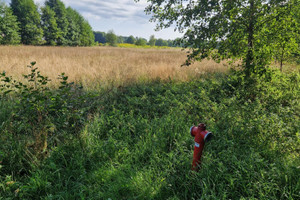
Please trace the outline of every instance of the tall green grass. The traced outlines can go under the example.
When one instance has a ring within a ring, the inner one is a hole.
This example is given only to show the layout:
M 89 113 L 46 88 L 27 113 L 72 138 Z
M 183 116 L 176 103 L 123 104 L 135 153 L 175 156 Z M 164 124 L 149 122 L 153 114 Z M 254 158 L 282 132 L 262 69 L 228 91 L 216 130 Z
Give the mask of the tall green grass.
M 61 133 L 65 139 L 63 143 L 52 146 L 50 156 L 38 165 L 26 162 L 26 153 L 21 142 L 16 140 L 7 129 L 1 130 L 0 162 L 0 199 L 199 199 L 300 199 L 299 165 L 300 135 L 299 105 L 300 79 L 299 74 L 284 74 L 277 72 L 268 72 L 265 77 L 244 80 L 240 75 L 213 74 L 200 77 L 198 80 L 187 82 L 161 81 L 144 82 L 112 89 L 101 93 L 101 100 L 97 99 L 99 105 L 92 118 L 87 119 L 86 123 L 78 134 Z M 200 172 L 190 171 L 193 151 L 193 139 L 189 133 L 190 126 L 204 121 L 215 136 L 205 147 Z M 9 111 L 1 112 L 0 119 L 7 123 Z M 11 103 L 2 101 L 1 105 L 8 105 Z M 23 165 L 26 170 L 20 172 Z M 8 106 L 1 106 L 5 111 Z

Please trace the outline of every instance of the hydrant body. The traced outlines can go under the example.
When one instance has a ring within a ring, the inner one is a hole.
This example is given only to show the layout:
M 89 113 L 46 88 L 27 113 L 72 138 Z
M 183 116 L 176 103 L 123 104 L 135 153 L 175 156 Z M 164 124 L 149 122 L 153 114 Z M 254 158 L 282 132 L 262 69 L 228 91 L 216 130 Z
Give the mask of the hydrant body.
M 202 152 L 206 141 L 210 140 L 212 136 L 212 133 L 206 130 L 206 128 L 205 124 L 200 124 L 197 126 L 192 126 L 190 130 L 191 135 L 196 138 L 193 140 L 195 141 L 194 152 L 193 157 L 192 170 L 197 171 L 201 161 Z

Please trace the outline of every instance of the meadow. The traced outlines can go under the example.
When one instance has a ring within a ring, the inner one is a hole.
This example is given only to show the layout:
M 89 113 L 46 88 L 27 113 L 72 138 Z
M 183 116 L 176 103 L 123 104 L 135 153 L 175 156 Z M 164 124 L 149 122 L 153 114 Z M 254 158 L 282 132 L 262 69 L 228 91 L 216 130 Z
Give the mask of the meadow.
M 53 84 L 59 83 L 56 79 L 59 73 L 64 72 L 68 75 L 71 81 L 80 82 L 84 85 L 90 88 L 96 85 L 104 84 L 121 85 L 142 80 L 150 80 L 158 78 L 165 80 L 169 78 L 184 81 L 203 73 L 216 71 L 223 72 L 229 68 L 223 65 L 226 63 L 218 64 L 211 60 L 206 60 L 200 64 L 196 63 L 188 68 L 186 67 L 181 67 L 186 58 L 186 53 L 180 49 L 176 48 L 158 49 L 99 47 L 58 47 L 12 46 L 0 46 L 0 71 L 5 71 L 9 74 L 20 78 L 28 71 L 26 66 L 32 61 L 36 61 L 39 68 L 47 76 L 52 79 Z
M 240 71 L 231 70 L 227 67 L 207 60 L 189 67 L 179 67 L 185 61 L 185 53 L 177 49 L 139 49 L 102 47 L 80 48 L 58 47 L 0 47 L 1 69 L 8 72 L 1 75 L 0 126 L 0 199 L 167 199 L 171 200 L 188 199 L 280 199 L 295 200 L 300 198 L 300 124 L 299 113 L 300 81 L 299 66 L 292 67 L 293 70 L 282 72 L 275 68 L 268 68 L 264 76 L 245 79 Z M 214 133 L 214 137 L 205 147 L 200 172 L 191 171 L 194 139 L 190 136 L 189 128 L 200 122 L 206 123 L 209 130 Z M 31 68 L 25 67 L 32 61 L 38 62 L 31 64 Z M 53 81 L 48 81 L 44 75 L 49 76 Z M 22 79 L 21 73 L 29 75 Z M 55 78 L 61 73 L 60 79 Z

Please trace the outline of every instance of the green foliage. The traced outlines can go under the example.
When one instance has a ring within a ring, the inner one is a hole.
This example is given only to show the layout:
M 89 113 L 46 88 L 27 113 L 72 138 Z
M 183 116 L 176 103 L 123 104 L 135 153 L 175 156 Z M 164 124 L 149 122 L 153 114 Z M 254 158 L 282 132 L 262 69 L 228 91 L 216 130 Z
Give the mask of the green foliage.
M 44 29 L 49 31 L 45 34 L 45 38 L 48 44 L 53 44 L 57 43 L 58 45 L 81 46 L 92 46 L 95 40 L 93 32 L 91 27 L 89 23 L 75 10 L 70 7 L 66 9 L 64 3 L 58 0 L 59 1 L 46 1 L 45 6 L 42 10 L 43 12 Z M 49 43 L 48 35 L 53 38 Z
M 95 41 L 104 44 L 102 43 L 106 43 L 106 38 L 105 40 L 106 33 L 104 32 L 94 32 L 95 40 Z
M 143 38 L 138 38 L 135 44 L 138 46 L 145 46 L 147 44 L 147 40 Z
M 11 44 L 18 44 L 20 43 L 19 28 L 18 24 L 17 19 L 12 13 L 11 9 L 7 6 L 5 4 L 2 0 L 0 0 L 0 44 L 4 45 Z
M 111 46 L 117 46 L 117 37 L 113 31 L 114 30 L 110 30 L 106 35 L 106 42 Z
M 194 60 L 199 60 L 210 57 L 218 61 L 225 59 L 242 59 L 247 77 L 252 73 L 260 74 L 265 70 L 264 67 L 270 63 L 272 57 L 269 54 L 275 55 L 276 51 L 270 51 L 273 47 L 273 43 L 269 41 L 265 34 L 278 36 L 284 34 L 284 38 L 279 37 L 274 39 L 275 43 L 283 45 L 286 43 L 291 43 L 299 37 L 299 31 L 293 32 L 281 26 L 292 27 L 285 23 L 294 17 L 294 13 L 299 12 L 300 8 L 299 0 L 279 0 L 273 1 L 259 0 L 235 1 L 227 0 L 223 1 L 213 0 L 208 1 L 204 0 L 185 1 L 149 0 L 146 9 L 146 14 L 152 14 L 152 21 L 158 22 L 157 29 L 167 28 L 174 24 L 176 29 L 185 33 L 180 43 L 183 43 L 185 48 L 190 48 L 191 52 L 186 63 L 188 65 Z M 299 15 L 291 21 L 299 20 Z M 285 48 L 291 49 L 285 44 Z M 297 25 L 294 29 L 299 29 Z
M 168 42 L 167 41 L 160 38 L 156 40 L 155 45 L 158 46 L 168 46 Z
M 0 195 L 10 199 L 161 199 L 300 199 L 299 166 L 300 162 L 299 149 L 300 145 L 299 134 L 300 127 L 299 108 L 300 77 L 298 73 L 284 74 L 277 71 L 267 70 L 262 77 L 254 76 L 247 80 L 242 72 L 232 72 L 229 76 L 224 74 L 208 74 L 190 82 L 161 81 L 145 82 L 105 90 L 99 104 L 99 109 L 92 120 L 81 131 L 80 137 L 65 135 L 66 141 L 52 150 L 50 156 L 39 166 L 26 175 L 17 173 L 22 162 L 24 167 L 29 168 L 25 161 L 18 158 L 22 151 L 4 132 L 0 136 L 1 143 L 0 148 L 0 188 Z M 189 133 L 189 126 L 201 122 L 207 123 L 209 130 L 213 132 L 215 137 L 205 147 L 200 171 L 196 174 L 190 170 L 193 152 L 193 139 Z M 7 170 L 10 163 L 20 160 L 11 171 Z M 15 149 L 7 156 L 8 148 Z M 0 104 L 0 108 L 6 107 L 6 103 Z M 4 116 L 10 116 L 8 110 Z
M 153 35 L 151 35 L 149 41 L 149 45 L 151 46 L 155 46 L 156 40 L 155 36 Z
M 33 0 L 12 0 L 10 4 L 14 15 L 17 17 L 19 24 L 21 36 L 21 43 L 29 45 L 29 44 L 34 45 L 36 45 L 41 44 L 43 35 L 43 30 L 41 26 L 41 18 L 39 12 L 38 14 L 37 6 L 35 5 Z
M 94 44 L 95 40 L 92 28 L 88 22 L 75 10 L 70 7 L 66 9 L 64 3 L 59 0 L 50 0 L 45 2 L 45 6 L 41 8 L 41 16 L 39 13 L 37 7 L 32 0 L 11 0 L 11 5 L 12 12 L 1 0 L 0 5 L 0 44 L 16 44 L 20 43 L 20 35 L 21 37 L 21 43 L 29 45 L 41 45 L 39 44 L 53 45 L 88 46 L 92 46 Z
M 91 46 L 93 45 L 95 40 L 94 35 L 92 29 L 92 28 L 88 22 L 89 21 L 87 21 L 82 17 L 81 16 L 80 31 L 80 46 Z
M 118 36 L 117 43 L 119 44 L 124 43 L 124 37 L 122 36 Z
M 55 13 L 55 17 L 59 31 L 59 36 L 57 42 L 58 45 L 67 45 L 66 34 L 67 36 L 68 26 L 69 24 L 67 18 L 67 12 L 65 6 L 63 2 L 59 0 L 49 0 L 45 1 L 45 6 L 49 6 Z
M 59 36 L 59 31 L 56 20 L 55 16 L 55 12 L 52 10 L 51 10 L 49 6 L 47 6 L 42 8 L 42 15 L 41 17 L 43 30 L 44 32 L 44 37 L 47 45 L 53 45 L 53 46 L 57 44 L 57 40 Z
M 136 40 L 132 35 L 128 37 L 125 42 L 129 44 L 135 44 Z
M 81 26 L 80 24 L 82 20 L 81 18 L 82 18 L 80 14 L 75 10 L 70 7 L 68 7 L 67 10 L 68 28 L 66 38 L 68 42 L 68 45 L 73 46 L 79 46 L 80 44 L 80 39 L 81 35 L 80 30 L 81 32 Z
M 33 148 L 31 152 L 39 158 L 43 157 L 47 152 L 48 141 L 53 144 L 53 139 L 66 129 L 70 133 L 76 133 L 79 127 L 83 126 L 85 112 L 83 107 L 89 107 L 87 103 L 87 98 L 92 96 L 83 93 L 82 87 L 67 82 L 68 77 L 63 73 L 58 77 L 61 81 L 58 90 L 51 90 L 47 85 L 49 81 L 48 77 L 42 75 L 35 66 L 35 61 L 29 67 L 31 71 L 29 75 L 24 75 L 25 83 L 14 80 L 12 77 L 8 77 L 4 71 L 1 75 L 0 73 L 1 82 L 0 89 L 2 92 L 2 98 L 14 98 L 15 102 L 13 108 L 6 124 L 8 132 L 15 135 L 27 135 L 34 140 L 34 144 L 30 145 Z M 48 139 L 49 135 L 52 140 Z
M 95 41 L 100 43 L 103 44 L 107 43 L 111 46 L 114 46 L 127 47 L 130 43 L 131 45 L 131 47 L 136 47 L 133 45 L 136 45 L 140 47 L 147 47 L 147 48 L 157 46 L 155 45 L 162 47 L 175 47 L 178 45 L 172 40 L 167 40 L 159 39 L 158 42 L 154 37 L 154 35 L 151 36 L 149 41 L 147 44 L 147 39 L 143 38 L 140 38 L 132 36 L 132 35 L 128 37 L 122 36 L 117 36 L 116 34 L 117 39 L 115 43 L 112 45 L 108 41 L 107 37 L 109 37 L 109 40 L 115 41 L 113 34 L 114 35 L 113 31 L 109 31 L 108 33 L 100 32 L 94 32 L 95 40 Z
M 169 39 L 168 41 L 167 39 L 168 46 L 171 47 L 176 47 L 176 45 L 175 41 Z
M 270 49 L 272 53 L 271 55 L 275 58 L 275 60 L 280 62 L 281 72 L 283 66 L 283 62 L 288 60 L 294 55 L 300 53 L 300 45 L 299 40 L 297 44 L 297 38 L 299 38 L 300 33 L 299 29 L 300 23 L 299 21 L 300 17 L 300 6 L 293 6 L 287 10 L 279 9 L 275 11 L 273 20 L 270 20 L 267 25 L 268 25 L 268 30 L 273 30 L 262 33 L 269 37 L 268 42 L 272 45 Z M 281 19 L 277 19 L 276 16 L 281 13 L 283 13 L 283 17 Z M 286 12 L 291 12 L 291 14 L 286 14 Z

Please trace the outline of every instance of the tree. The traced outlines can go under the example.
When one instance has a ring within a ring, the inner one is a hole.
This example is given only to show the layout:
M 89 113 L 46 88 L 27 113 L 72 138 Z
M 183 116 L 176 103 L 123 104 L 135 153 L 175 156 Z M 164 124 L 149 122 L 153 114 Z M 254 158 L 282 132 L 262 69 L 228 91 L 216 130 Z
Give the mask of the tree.
M 44 33 L 44 38 L 46 42 L 47 45 L 55 45 L 57 44 L 57 40 L 59 36 L 59 31 L 56 20 L 55 16 L 55 12 L 48 6 L 46 6 L 41 9 L 42 13 L 41 19 L 42 21 L 42 26 Z
M 105 36 L 106 38 L 106 33 L 104 32 L 94 32 L 95 40 L 95 41 L 103 44 L 106 43 L 106 39 Z
M 125 42 L 131 44 L 135 44 L 136 40 L 134 37 L 134 35 L 133 37 L 132 35 L 128 37 Z
M 138 46 L 145 46 L 147 44 L 147 40 L 143 38 L 138 38 L 135 44 Z
M 300 47 L 297 42 L 297 38 L 300 39 L 299 35 L 300 31 L 299 29 L 300 23 L 299 18 L 300 20 L 300 11 L 299 13 L 300 8 L 294 7 L 293 6 L 291 15 L 285 14 L 282 18 L 278 19 L 278 25 L 277 23 L 277 19 L 275 18 L 267 23 L 268 29 L 264 29 L 261 34 L 263 34 L 268 37 L 268 42 L 270 45 L 270 51 L 272 52 L 271 56 L 275 57 L 276 61 L 280 61 L 280 70 L 282 71 L 283 66 L 283 62 L 289 58 L 294 54 L 300 53 Z M 277 11 L 273 14 L 275 15 L 279 12 L 284 13 L 284 11 Z M 272 30 L 271 32 L 267 30 Z
M 67 16 L 68 24 L 67 33 L 65 37 L 67 45 L 74 46 L 80 45 L 80 38 L 81 32 L 80 34 L 81 29 L 80 24 L 82 19 L 78 12 L 70 7 L 69 7 L 65 10 L 67 11 L 66 18 Z
M 118 36 L 117 39 L 117 43 L 124 43 L 124 39 L 125 40 L 123 36 Z
M 168 46 L 168 42 L 167 41 L 160 38 L 157 40 L 156 41 L 155 45 L 158 46 Z
M 67 14 L 66 16 L 68 21 L 67 33 L 65 36 L 65 42 L 67 45 L 76 46 L 90 46 L 94 44 L 95 40 L 95 38 L 91 27 L 88 22 L 84 19 L 82 15 L 75 10 L 70 7 L 66 8 Z
M 151 35 L 149 41 L 149 45 L 151 46 L 155 46 L 156 40 L 154 35 Z
M 16 16 L 13 15 L 11 9 L 1 0 L 0 1 L 0 44 L 4 45 L 11 44 L 16 44 L 20 43 L 19 29 L 17 20 Z
M 184 40 L 183 40 L 180 38 L 176 38 L 173 43 L 174 46 L 179 47 L 184 47 Z
M 117 37 L 114 33 L 113 30 L 110 30 L 106 35 L 106 39 L 107 43 L 111 46 L 117 46 Z
M 33 0 L 12 0 L 10 4 L 14 15 L 17 17 L 19 24 L 21 36 L 21 40 L 23 44 L 25 44 L 30 45 L 28 44 L 36 45 L 41 43 L 42 42 L 43 32 L 41 25 L 41 18 L 39 13 L 38 12 L 37 7 L 34 3 Z
M 149 14 L 152 14 L 152 21 L 158 21 L 157 29 L 170 27 L 174 22 L 178 31 L 185 33 L 182 39 L 185 48 L 191 48 L 192 52 L 189 56 L 186 64 L 190 64 L 194 60 L 200 60 L 204 58 L 211 57 L 217 60 L 232 58 L 242 59 L 244 64 L 246 74 L 263 72 L 264 66 L 270 62 L 270 57 L 261 55 L 265 48 L 270 46 L 264 40 L 265 46 L 261 46 L 257 43 L 266 39 L 259 34 L 265 28 L 267 23 L 275 18 L 278 19 L 285 17 L 284 15 L 291 15 L 290 9 L 294 7 L 299 8 L 299 0 L 238 0 L 234 1 L 230 0 L 196 0 L 192 1 L 156 0 L 148 0 L 149 4 L 145 11 Z M 276 26 L 280 23 L 277 20 Z
M 81 21 L 80 24 L 80 46 L 92 46 L 94 44 L 95 40 L 92 28 L 88 22 L 89 21 L 87 21 L 82 17 L 80 21 Z
M 59 0 L 48 0 L 45 2 L 45 6 L 49 6 L 55 13 L 55 16 L 59 31 L 59 35 L 57 40 L 57 44 L 60 45 L 67 45 L 68 43 L 66 37 L 68 29 L 68 25 L 67 12 L 65 6 L 63 2 Z
M 174 47 L 174 41 L 169 39 L 168 41 L 167 39 L 167 41 L 169 47 Z

